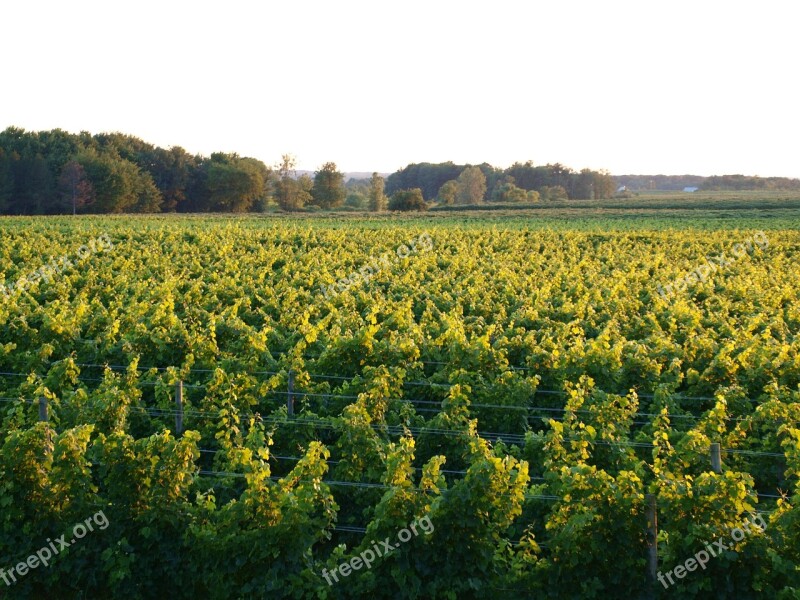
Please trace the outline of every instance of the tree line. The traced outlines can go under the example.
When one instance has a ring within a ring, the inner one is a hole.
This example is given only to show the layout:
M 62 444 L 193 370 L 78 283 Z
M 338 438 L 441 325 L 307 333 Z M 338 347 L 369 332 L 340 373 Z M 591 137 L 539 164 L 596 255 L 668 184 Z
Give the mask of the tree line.
M 122 133 L 71 134 L 61 130 L 31 132 L 11 127 L 0 133 L 0 212 L 6 214 L 120 213 L 189 212 L 235 212 L 264 211 L 272 203 L 289 210 L 308 205 L 330 208 L 341 205 L 345 198 L 344 178 L 333 163 L 324 164 L 314 179 L 294 177 L 294 158 L 284 155 L 282 163 L 271 169 L 258 159 L 242 157 L 234 153 L 214 153 L 209 156 L 193 155 L 180 147 L 164 149 Z
M 397 190 L 418 188 L 427 201 L 437 201 L 443 204 L 478 204 L 485 201 L 512 202 L 567 199 L 591 199 L 610 198 L 618 188 L 609 172 L 586 169 L 576 171 L 559 163 L 536 166 L 530 161 L 523 163 L 516 163 L 504 170 L 485 163 L 476 166 L 455 164 L 451 162 L 434 164 L 428 163 L 412 164 L 389 176 L 386 183 L 387 193 L 392 194 Z
M 793 191 L 800 190 L 800 179 L 795 179 L 783 177 L 766 177 L 738 175 L 725 175 L 709 177 L 694 175 L 621 175 L 612 177 L 617 186 L 625 186 L 628 190 L 635 191 L 661 190 L 674 191 L 680 191 L 687 187 L 695 187 L 704 191 L 773 190 L 780 191 Z
M 296 174 L 296 159 L 288 154 L 272 167 L 257 159 L 219 152 L 209 156 L 195 155 L 177 146 L 165 149 L 123 133 L 73 134 L 59 129 L 37 132 L 12 127 L 0 132 L 0 214 L 211 212 L 261 212 L 276 208 L 288 210 L 348 208 L 352 210 L 425 210 L 430 203 L 471 205 L 486 202 L 529 202 L 575 198 L 608 198 L 617 190 L 610 174 L 586 169 L 578 172 L 559 164 L 536 166 L 529 162 L 501 169 L 488 165 L 456 165 L 452 162 L 412 164 L 384 179 L 375 172 L 371 178 L 347 181 L 332 161 L 321 166 L 314 176 Z
M 756 176 L 734 175 L 724 175 L 707 177 L 702 184 L 701 189 L 709 191 L 715 191 L 766 190 L 795 191 L 800 190 L 800 179 L 793 179 L 782 177 L 770 177 L 764 178 Z

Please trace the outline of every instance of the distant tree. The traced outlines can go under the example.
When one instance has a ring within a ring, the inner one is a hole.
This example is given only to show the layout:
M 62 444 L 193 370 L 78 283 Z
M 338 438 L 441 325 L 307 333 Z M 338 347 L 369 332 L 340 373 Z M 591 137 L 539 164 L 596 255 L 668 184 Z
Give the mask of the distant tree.
M 146 168 L 153 178 L 155 184 L 163 196 L 162 209 L 165 213 L 180 210 L 187 201 L 187 190 L 189 186 L 193 170 L 197 168 L 200 159 L 191 155 L 181 147 L 174 146 L 167 150 L 160 148 L 155 148 L 148 160 L 149 164 Z
M 337 170 L 336 164 L 332 162 L 327 162 L 315 174 L 313 187 L 311 192 L 313 199 L 313 203 L 317 206 L 326 209 L 336 208 L 342 205 L 346 197 L 346 191 L 344 183 L 344 175 Z
M 369 210 L 375 212 L 385 211 L 388 206 L 388 199 L 384 192 L 385 186 L 385 180 L 376 172 L 374 172 L 370 180 L 368 197 L 369 199 Z
M 144 173 L 133 163 L 120 157 L 111 149 L 102 154 L 93 149 L 85 149 L 74 158 L 83 168 L 94 189 L 95 201 L 92 205 L 92 209 L 102 213 L 145 212 L 154 212 L 159 210 L 161 197 L 149 173 Z
M 140 172 L 137 178 L 136 187 L 137 200 L 132 210 L 139 213 L 156 213 L 161 211 L 161 206 L 163 198 L 158 188 L 155 184 L 149 172 Z
M 360 210 L 369 210 L 370 179 L 358 179 L 350 178 L 345 185 L 347 194 L 345 202 L 345 206 Z
M 421 189 L 415 188 L 408 190 L 401 190 L 394 193 L 389 202 L 389 210 L 396 211 L 414 211 L 412 210 L 422 211 L 427 210 L 427 204 L 424 199 Z
M 458 190 L 458 184 L 456 180 L 449 180 L 442 185 L 438 190 L 437 199 L 439 203 L 446 205 L 453 205 L 456 201 Z
M 546 166 L 550 169 L 551 177 L 551 186 L 560 186 L 566 190 L 570 185 L 571 177 L 574 173 L 572 169 L 559 163 Z
M 369 210 L 369 203 L 368 190 L 357 188 L 348 188 L 347 195 L 344 205 L 348 207 L 359 210 Z
M 115 158 L 106 154 L 101 154 L 94 150 L 84 150 L 76 158 L 86 173 L 95 191 L 95 201 L 92 206 L 93 210 L 103 213 L 120 213 L 125 212 L 135 205 L 137 199 L 136 188 L 135 165 L 119 158 Z
M 257 188 L 251 208 L 252 211 L 256 205 L 262 208 L 268 204 L 272 200 L 271 193 L 273 188 L 272 183 L 274 175 L 271 169 L 261 161 L 254 158 L 245 157 L 238 160 L 238 166 L 246 170 L 254 180 Z
M 274 185 L 275 189 L 275 197 L 281 209 L 288 211 L 293 211 L 301 209 L 310 199 L 302 192 L 304 192 L 296 178 L 296 160 L 294 156 L 289 154 L 283 154 L 281 160 L 281 162 L 276 166 L 278 177 Z
M 572 177 L 572 183 L 569 195 L 571 198 L 578 199 L 594 199 L 595 195 L 594 186 L 594 173 L 589 169 L 582 169 L 580 173 Z
M 296 180 L 297 196 L 302 205 L 306 205 L 311 204 L 313 199 L 312 192 L 314 185 L 314 181 L 308 174 L 303 174 Z
M 58 212 L 55 190 L 55 180 L 44 157 L 38 153 L 34 155 L 23 155 L 17 160 L 11 161 L 14 190 L 12 198 L 13 212 L 23 214 L 41 214 Z
M 512 182 L 507 182 L 496 187 L 493 196 L 493 200 L 500 202 L 523 202 L 529 200 L 528 191 L 518 187 Z
M 479 167 L 467 167 L 459 176 L 456 181 L 457 183 L 456 202 L 459 204 L 478 204 L 483 202 L 487 190 L 486 181 L 486 177 Z
M 296 210 L 302 207 L 302 205 L 298 205 L 289 183 L 295 179 L 296 158 L 288 153 L 281 156 L 281 162 L 276 165 L 278 175 L 278 179 L 275 184 L 275 197 L 280 207 L 284 210 Z
M 505 174 L 513 178 L 514 184 L 523 189 L 528 190 L 536 190 L 547 185 L 551 185 L 552 176 L 549 167 L 542 166 L 538 167 L 534 166 L 532 160 L 525 163 L 517 163 L 506 169 Z
M 594 197 L 597 199 L 605 199 L 613 197 L 616 191 L 617 186 L 611 174 L 607 171 L 593 172 Z
M 434 199 L 442 185 L 449 180 L 456 179 L 466 167 L 462 165 L 456 165 L 450 162 L 435 164 L 427 163 L 411 164 L 399 171 L 390 175 L 387 179 L 385 193 L 391 196 L 394 192 L 405 189 L 420 188 L 426 200 Z
M 64 202 L 67 206 L 71 207 L 73 215 L 77 214 L 78 208 L 82 208 L 91 204 L 94 202 L 94 189 L 82 165 L 75 160 L 71 160 L 64 165 L 58 180 L 58 185 L 59 191 Z
M 557 185 L 555 186 L 543 186 L 539 191 L 542 200 L 547 201 L 568 200 L 568 195 L 566 189 L 561 186 Z
M 506 182 L 508 178 L 502 169 L 494 167 L 487 163 L 483 163 L 477 166 L 485 176 L 486 193 L 485 191 L 483 198 L 486 199 L 490 197 L 489 193 L 494 191 L 499 186 Z
M 41 151 L 48 165 L 50 172 L 56 177 L 60 174 L 65 164 L 73 159 L 74 156 L 80 151 L 81 147 L 76 136 L 60 129 L 49 130 L 36 133 L 37 140 L 41 147 Z
M 247 165 L 236 161 L 213 161 L 208 170 L 208 184 L 210 206 L 211 210 L 222 212 L 247 212 L 255 201 L 263 193 L 263 180 L 260 175 Z

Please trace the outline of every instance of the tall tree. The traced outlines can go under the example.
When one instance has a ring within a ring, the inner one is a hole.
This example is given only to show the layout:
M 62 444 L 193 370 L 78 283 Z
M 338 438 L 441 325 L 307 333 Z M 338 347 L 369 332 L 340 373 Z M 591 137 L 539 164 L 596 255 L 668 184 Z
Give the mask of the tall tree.
M 486 179 L 485 175 L 479 167 L 467 167 L 459 176 L 456 181 L 457 185 L 456 200 L 458 204 L 477 204 L 482 203 L 487 190 Z
M 62 200 L 66 206 L 70 206 L 73 215 L 77 214 L 77 209 L 90 205 L 94 200 L 94 189 L 82 165 L 75 160 L 71 160 L 63 166 L 58 181 L 58 185 Z
M 370 180 L 369 193 L 369 210 L 375 212 L 386 211 L 388 204 L 388 199 L 384 193 L 385 185 L 385 180 L 376 172 L 374 172 Z
M 590 169 L 585 168 L 572 178 L 572 185 L 569 194 L 572 199 L 594 199 L 594 174 Z
M 593 172 L 593 183 L 595 198 L 602 199 L 611 198 L 614 194 L 617 188 L 615 181 L 608 171 Z
M 344 181 L 344 175 L 337 170 L 336 164 L 332 162 L 327 162 L 315 174 L 312 195 L 314 204 L 322 208 L 327 209 L 339 207 L 343 204 L 346 197 L 346 191 Z
M 291 211 L 298 210 L 304 206 L 310 199 L 310 195 L 296 179 L 296 161 L 295 157 L 289 154 L 284 154 L 280 162 L 276 167 L 278 175 L 278 179 L 275 183 L 275 197 L 280 207 L 284 210 Z

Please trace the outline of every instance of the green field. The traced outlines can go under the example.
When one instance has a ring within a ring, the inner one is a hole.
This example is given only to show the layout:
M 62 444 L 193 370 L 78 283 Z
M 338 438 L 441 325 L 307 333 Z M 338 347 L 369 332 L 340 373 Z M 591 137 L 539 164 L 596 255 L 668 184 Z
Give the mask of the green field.
M 0 218 L 0 541 L 0 569 L 8 571 L 101 510 L 108 526 L 90 533 L 51 562 L 0 584 L 0 597 L 19 598 L 363 598 L 800 598 L 800 428 L 800 199 L 769 195 L 666 196 L 412 215 L 304 214 Z M 650 578 L 647 506 L 653 497 L 658 515 L 658 571 L 675 579 L 669 586 Z M 681 577 L 678 568 L 718 538 L 727 538 L 731 547 Z M 731 532 L 756 516 L 766 525 L 731 542 Z M 713 445 L 721 447 L 721 472 L 710 466 Z M 377 555 L 385 539 L 396 541 L 393 552 Z

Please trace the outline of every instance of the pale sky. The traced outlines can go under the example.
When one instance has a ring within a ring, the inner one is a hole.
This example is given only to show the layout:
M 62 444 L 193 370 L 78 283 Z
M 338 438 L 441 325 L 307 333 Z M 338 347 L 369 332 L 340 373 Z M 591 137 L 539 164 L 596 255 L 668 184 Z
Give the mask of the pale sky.
M 122 131 L 164 147 L 179 145 L 194 153 L 235 152 L 275 164 L 283 153 L 296 154 L 300 168 L 312 170 L 331 160 L 342 170 L 392 172 L 412 162 L 490 163 L 500 167 L 532 159 L 535 164 L 560 162 L 574 168 L 608 169 L 615 174 L 750 174 L 800 177 L 797 142 L 800 137 L 798 78 L 800 4 L 791 0 L 752 2 L 702 0 L 658 2 L 580 1 L 363 1 L 297 0 L 290 2 L 141 0 L 134 2 L 17 0 L 0 4 L 0 130 L 12 125 L 31 130 L 59 128 L 74 132 Z

